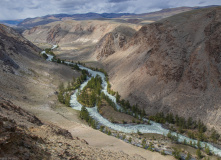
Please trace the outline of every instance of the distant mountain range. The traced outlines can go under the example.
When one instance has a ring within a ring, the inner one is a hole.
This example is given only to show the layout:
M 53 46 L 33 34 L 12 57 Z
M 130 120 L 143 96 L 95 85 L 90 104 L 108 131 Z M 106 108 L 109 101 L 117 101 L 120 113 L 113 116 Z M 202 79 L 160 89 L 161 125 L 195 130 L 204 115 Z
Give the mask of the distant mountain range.
M 22 22 L 24 19 L 20 19 L 16 20 L 0 20 L 0 23 L 3 24 L 10 26 L 15 26 Z
M 83 20 L 112 20 L 117 22 L 126 23 L 141 23 L 145 24 L 153 22 L 161 19 L 164 18 L 180 13 L 196 9 L 195 7 L 177 7 L 179 8 L 164 9 L 159 11 L 148 13 L 139 14 L 121 13 L 104 13 L 100 14 L 96 13 L 76 14 L 71 15 L 67 14 L 62 14 L 48 15 L 41 17 L 32 18 L 28 18 L 24 20 L 17 25 L 18 27 L 31 28 L 40 25 L 44 25 L 53 22 L 57 21 L 70 20 L 78 20 L 76 21 Z
M 163 9 L 159 11 L 148 13 L 139 14 L 125 13 L 101 13 L 103 14 L 95 13 L 75 14 L 58 14 L 48 15 L 40 17 L 31 18 L 15 20 L 0 20 L 0 23 L 11 26 L 16 26 L 20 28 L 31 28 L 40 25 L 44 25 L 52 22 L 66 20 L 68 19 L 73 20 L 78 20 L 76 21 L 83 20 L 104 20 L 108 19 L 109 20 L 113 20 L 117 22 L 129 23 L 133 23 L 137 24 L 138 23 L 143 24 L 147 24 L 165 18 L 169 17 L 176 14 L 184 12 L 202 8 L 215 7 L 213 6 L 206 6 L 202 7 L 181 7 L 175 8 Z

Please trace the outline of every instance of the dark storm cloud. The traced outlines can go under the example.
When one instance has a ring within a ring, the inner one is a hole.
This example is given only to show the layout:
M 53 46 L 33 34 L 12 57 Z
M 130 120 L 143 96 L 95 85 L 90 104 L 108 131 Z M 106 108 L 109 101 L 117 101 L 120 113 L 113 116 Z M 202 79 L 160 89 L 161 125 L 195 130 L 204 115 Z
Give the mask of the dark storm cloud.
M 179 0 L 46 0 L 0 0 L 0 9 L 1 13 L 0 16 L 0 20 L 13 19 L 21 19 L 31 17 L 44 16 L 42 15 L 64 13 L 68 14 L 81 13 L 86 13 L 91 12 L 102 13 L 106 12 L 108 13 L 112 12 L 121 13 L 145 13 L 155 11 L 166 8 L 171 8 L 185 6 L 196 6 L 217 5 L 221 5 L 221 0 L 187 0 L 183 1 Z

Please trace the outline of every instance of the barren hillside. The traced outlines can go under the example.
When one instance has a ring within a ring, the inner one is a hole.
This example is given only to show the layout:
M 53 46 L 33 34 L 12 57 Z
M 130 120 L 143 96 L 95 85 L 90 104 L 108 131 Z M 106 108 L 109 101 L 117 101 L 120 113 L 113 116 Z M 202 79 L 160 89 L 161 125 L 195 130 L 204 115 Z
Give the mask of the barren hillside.
M 64 21 L 54 22 L 46 25 L 38 26 L 24 32 L 23 35 L 25 37 L 36 45 L 41 46 L 42 43 L 57 44 L 59 45 L 59 50 L 55 53 L 62 58 L 68 59 L 79 60 L 83 61 L 90 59 L 92 51 L 93 51 L 96 44 L 98 42 L 108 33 L 112 31 L 116 28 L 120 26 L 124 26 L 129 25 L 127 26 L 135 30 L 141 29 L 139 25 L 117 23 L 109 21 L 100 21 L 96 20 L 82 21 L 66 20 Z
M 138 103 L 141 108 L 145 108 L 146 112 L 150 115 L 160 111 L 171 112 L 187 117 L 191 116 L 195 119 L 201 118 L 208 126 L 213 126 L 221 131 L 221 101 L 220 97 L 221 91 L 221 70 L 220 66 L 221 58 L 221 50 L 220 46 L 221 42 L 221 7 L 190 11 L 177 15 L 171 17 L 142 27 L 123 47 L 113 54 L 109 52 L 104 53 L 104 55 L 111 55 L 105 59 L 102 59 L 102 63 L 105 64 L 109 74 L 113 89 L 117 91 L 125 98 L 134 103 Z

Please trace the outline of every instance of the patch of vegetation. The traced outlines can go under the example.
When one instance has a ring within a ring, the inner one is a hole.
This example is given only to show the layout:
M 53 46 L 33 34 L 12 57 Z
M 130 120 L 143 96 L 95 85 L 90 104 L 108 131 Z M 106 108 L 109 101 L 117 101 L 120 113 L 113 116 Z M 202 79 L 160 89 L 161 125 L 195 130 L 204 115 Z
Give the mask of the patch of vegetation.
M 176 135 L 172 135 L 172 132 L 170 130 L 167 135 L 167 137 L 171 139 L 173 142 L 178 143 L 178 138 L 179 140 L 178 134 Z
M 69 81 L 67 86 L 66 88 L 62 82 L 59 86 L 59 89 L 57 97 L 58 96 L 59 103 L 60 102 L 66 105 L 66 106 L 70 106 L 70 103 L 71 91 L 76 89 L 80 87 L 80 86 L 87 78 L 88 72 L 86 70 L 82 70 L 82 75 L 76 79 L 73 76 L 73 79 L 70 83 Z
M 99 113 L 101 106 L 101 101 L 104 100 L 113 108 L 114 108 L 115 111 L 117 111 L 117 108 L 115 103 L 106 95 L 102 92 L 101 93 L 100 98 L 97 99 L 97 103 L 98 111 Z
M 152 142 L 150 142 L 148 148 L 147 149 L 153 152 L 154 151 L 154 147 Z
M 51 48 L 46 48 L 45 51 L 46 53 L 51 55 L 55 57 L 56 56 L 52 50 Z
M 98 100 L 101 93 L 102 87 L 102 81 L 101 77 L 97 76 L 94 78 L 93 76 L 91 79 L 83 89 L 83 90 L 80 91 L 77 96 L 77 100 L 83 105 L 88 106 L 86 107 L 91 107 L 95 106 L 95 105 Z
M 165 116 L 163 112 L 159 112 L 152 116 L 147 117 L 149 118 L 149 119 L 158 123 L 167 124 L 171 131 L 178 132 L 182 134 L 186 134 L 189 138 L 196 139 L 200 141 L 211 142 L 215 143 L 219 140 L 220 136 L 216 130 L 214 128 L 210 131 L 208 131 L 206 126 L 201 120 L 195 121 L 190 117 L 187 119 L 183 118 L 185 117 L 180 117 L 177 115 L 174 116 L 171 112 L 166 115 Z M 205 133 L 210 133 L 210 135 Z M 168 125 L 169 124 L 171 125 Z
M 179 160 L 181 160 L 181 157 L 180 152 L 182 151 L 178 150 L 180 149 L 174 148 L 173 149 L 172 155 L 175 156 L 173 157 Z
M 97 122 L 90 116 L 88 111 L 87 110 L 85 106 L 82 106 L 80 113 L 80 118 L 85 120 L 92 128 L 97 129 Z
M 192 155 L 188 152 L 186 157 L 185 160 L 191 160 L 192 159 Z
M 42 56 L 45 60 L 46 59 L 48 58 L 47 54 L 43 53 Z
M 203 158 L 203 156 L 200 149 L 198 148 L 196 151 L 197 158 L 199 159 Z

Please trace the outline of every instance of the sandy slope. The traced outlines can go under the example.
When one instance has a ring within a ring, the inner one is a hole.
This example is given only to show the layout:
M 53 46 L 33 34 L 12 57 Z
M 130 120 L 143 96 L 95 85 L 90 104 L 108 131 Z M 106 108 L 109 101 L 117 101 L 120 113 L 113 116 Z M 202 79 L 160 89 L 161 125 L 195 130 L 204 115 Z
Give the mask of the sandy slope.
M 65 107 L 60 105 L 58 108 L 50 109 L 46 109 L 40 110 L 36 108 L 33 107 L 28 109 L 28 110 L 38 116 L 43 122 L 51 124 L 50 123 L 54 124 L 71 132 L 74 137 L 78 137 L 81 139 L 85 139 L 89 144 L 89 145 L 104 149 L 105 150 L 109 150 L 118 152 L 119 151 L 125 152 L 127 154 L 131 156 L 138 155 L 144 157 L 149 160 L 155 160 L 159 159 L 162 160 L 173 159 L 173 157 L 169 156 L 163 156 L 158 153 L 154 152 L 150 152 L 150 151 L 139 148 L 124 142 L 118 139 L 111 136 L 109 136 L 97 130 L 95 130 L 84 124 L 82 124 L 81 120 L 79 120 L 77 111 L 72 110 L 71 108 Z

